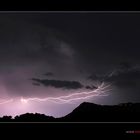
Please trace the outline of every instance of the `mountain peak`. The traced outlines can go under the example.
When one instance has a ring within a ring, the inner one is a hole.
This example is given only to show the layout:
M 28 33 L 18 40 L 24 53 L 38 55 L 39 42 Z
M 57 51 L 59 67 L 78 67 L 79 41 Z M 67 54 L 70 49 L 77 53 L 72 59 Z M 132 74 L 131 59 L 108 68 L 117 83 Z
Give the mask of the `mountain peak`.
M 80 104 L 77 108 L 87 106 L 99 106 L 99 105 L 92 103 L 88 102 L 84 102 Z

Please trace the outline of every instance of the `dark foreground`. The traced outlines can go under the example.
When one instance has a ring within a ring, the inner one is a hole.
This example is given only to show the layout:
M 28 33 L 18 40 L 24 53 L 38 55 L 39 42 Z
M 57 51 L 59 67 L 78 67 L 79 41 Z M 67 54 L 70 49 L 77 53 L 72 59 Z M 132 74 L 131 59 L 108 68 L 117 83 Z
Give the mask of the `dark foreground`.
M 34 113 L 29 113 L 23 114 L 14 118 L 13 118 L 10 116 L 2 116 L 4 117 L 0 118 L 0 122 L 92 122 L 96 123 L 101 122 L 140 122 L 140 103 L 127 103 L 116 105 L 111 106 L 103 105 L 99 105 L 91 103 L 83 102 L 85 103 L 80 104 L 77 108 L 72 111 L 72 112 L 65 116 L 60 118 L 55 118 L 51 116 L 47 116 L 43 114 L 37 114 L 39 113 L 32 114 Z

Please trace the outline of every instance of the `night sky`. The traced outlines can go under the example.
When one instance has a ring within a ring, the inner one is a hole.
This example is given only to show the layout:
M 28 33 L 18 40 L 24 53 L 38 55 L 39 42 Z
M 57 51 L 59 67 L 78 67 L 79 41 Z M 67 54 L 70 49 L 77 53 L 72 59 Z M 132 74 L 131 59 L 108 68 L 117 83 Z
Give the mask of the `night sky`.
M 28 112 L 36 112 L 57 117 L 63 116 L 69 113 L 81 103 L 84 102 L 91 102 L 99 104 L 117 104 L 125 102 L 140 102 L 140 19 L 140 13 L 120 13 L 88 12 L 48 12 L 34 13 L 14 12 L 12 13 L 4 12 L 0 14 L 0 116 L 7 115 L 16 115 Z

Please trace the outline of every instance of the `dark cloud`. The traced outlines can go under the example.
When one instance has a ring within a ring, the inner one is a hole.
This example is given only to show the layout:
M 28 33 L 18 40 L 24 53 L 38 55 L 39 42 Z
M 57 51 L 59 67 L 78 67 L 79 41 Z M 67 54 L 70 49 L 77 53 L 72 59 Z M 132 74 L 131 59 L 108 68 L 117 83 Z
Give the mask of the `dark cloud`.
M 115 73 L 109 77 L 108 76 L 107 81 L 112 82 L 119 87 L 124 88 L 133 88 L 135 91 L 135 88 L 139 88 L 140 86 L 140 69 L 132 68 L 131 69 L 127 69 L 119 71 L 115 71 L 117 72 Z
M 127 79 L 128 77 L 131 78 L 133 77 L 135 79 L 132 75 L 131 77 L 130 74 L 135 75 L 139 74 L 138 73 L 136 74 L 136 72 L 139 72 L 139 66 L 131 64 L 130 62 L 123 62 L 119 63 L 115 68 L 114 67 L 112 71 L 108 70 L 110 71 L 103 74 L 97 73 L 99 72 L 95 73 L 94 73 L 87 77 L 88 80 L 95 81 L 114 81 L 118 79 L 120 79 L 118 77 L 120 77 L 121 80 L 122 79 L 128 80 Z
M 115 69 L 110 72 L 106 72 L 108 73 L 103 75 L 97 74 L 93 74 L 88 77 L 89 80 L 94 81 L 104 81 L 109 82 L 114 84 L 112 85 L 115 85 L 120 88 L 126 89 L 129 88 L 129 89 L 131 88 L 135 91 L 137 89 L 139 89 L 140 85 L 140 67 L 137 65 L 132 65 L 131 63 L 127 62 L 122 62 L 118 65 L 117 65 Z
M 92 74 L 86 78 L 89 80 L 94 81 L 103 81 L 105 79 L 105 75 Z
M 87 89 L 91 89 L 89 90 L 97 89 L 97 87 L 93 85 L 91 86 L 88 85 L 84 87 Z
M 32 78 L 32 80 L 37 82 L 46 86 L 49 86 L 57 88 L 72 89 L 78 89 L 83 87 L 83 86 L 80 82 L 74 81 L 67 81 L 55 80 L 41 79 Z
M 91 80 L 95 80 L 99 79 L 99 76 L 95 75 L 97 74 L 93 74 L 87 77 L 87 79 Z
M 43 75 L 47 76 L 53 76 L 54 74 L 52 72 L 48 72 Z

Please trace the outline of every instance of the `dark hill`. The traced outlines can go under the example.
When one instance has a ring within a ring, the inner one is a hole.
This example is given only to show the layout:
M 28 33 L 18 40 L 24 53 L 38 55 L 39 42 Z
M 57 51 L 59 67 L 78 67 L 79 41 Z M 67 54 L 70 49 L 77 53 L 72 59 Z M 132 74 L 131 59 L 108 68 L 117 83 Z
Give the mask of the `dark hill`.
M 112 121 L 117 122 L 122 121 L 126 122 L 129 121 L 140 121 L 140 103 L 125 103 L 117 105 L 112 106 L 106 105 L 99 105 L 91 103 L 90 103 L 85 102 L 81 104 L 69 114 L 64 117 L 60 118 L 61 121 L 76 121 L 80 122 L 86 121 L 84 122 L 90 121 L 95 122 Z
M 13 120 L 11 116 L 4 116 L 1 118 L 0 119 L 1 122 L 11 121 L 16 122 L 140 122 L 140 103 L 122 103 L 118 105 L 99 105 L 85 102 L 81 104 L 70 113 L 67 115 L 63 117 L 59 118 L 55 118 L 51 116 L 47 116 L 43 114 L 35 113 L 36 114 L 30 113 L 28 113 L 17 116 L 16 116 Z
M 27 114 L 23 114 L 15 117 L 14 121 L 19 121 L 32 122 L 40 122 L 47 121 L 45 122 L 55 121 L 55 118 L 51 116 L 47 116 L 43 114 L 35 113 L 36 114 L 30 113 L 25 113 Z
M 55 118 L 51 116 L 47 116 L 43 114 L 35 113 L 26 113 L 24 114 L 18 115 L 14 118 L 11 117 L 13 116 L 4 116 L 0 118 L 0 122 L 52 122 L 57 120 Z

